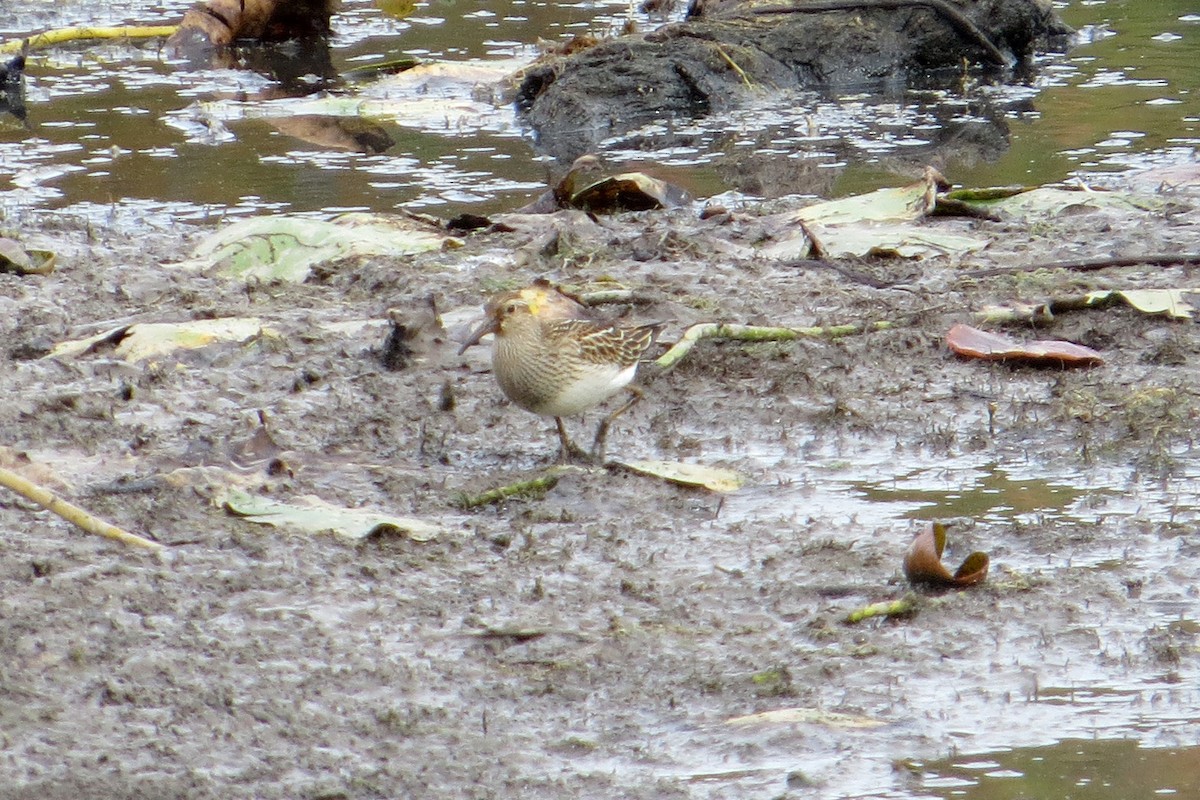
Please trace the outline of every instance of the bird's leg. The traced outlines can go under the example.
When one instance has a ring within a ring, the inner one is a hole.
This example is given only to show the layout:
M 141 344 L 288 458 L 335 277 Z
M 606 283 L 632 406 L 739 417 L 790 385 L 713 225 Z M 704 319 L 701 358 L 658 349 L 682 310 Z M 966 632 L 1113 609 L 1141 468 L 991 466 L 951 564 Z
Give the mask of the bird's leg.
M 566 429 L 561 417 L 555 417 L 556 424 L 560 439 L 559 463 L 565 464 L 573 461 L 580 462 L 587 462 L 591 460 L 591 455 L 585 451 L 572 441 L 567 433 Z
M 591 456 L 591 460 L 595 463 L 603 465 L 605 457 L 606 441 L 608 430 L 611 424 L 617 417 L 626 412 L 639 402 L 643 396 L 642 390 L 637 387 L 631 385 L 624 388 L 631 395 L 626 402 L 602 420 L 598 427 L 594 440 Z

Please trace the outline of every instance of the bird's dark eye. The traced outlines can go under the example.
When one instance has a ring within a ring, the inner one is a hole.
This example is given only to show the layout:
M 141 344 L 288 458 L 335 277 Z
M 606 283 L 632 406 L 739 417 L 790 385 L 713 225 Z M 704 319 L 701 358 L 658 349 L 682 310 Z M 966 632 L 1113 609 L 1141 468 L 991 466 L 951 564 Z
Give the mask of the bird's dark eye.
M 514 314 L 517 309 L 516 303 L 508 303 L 505 308 L 505 313 L 509 315 Z

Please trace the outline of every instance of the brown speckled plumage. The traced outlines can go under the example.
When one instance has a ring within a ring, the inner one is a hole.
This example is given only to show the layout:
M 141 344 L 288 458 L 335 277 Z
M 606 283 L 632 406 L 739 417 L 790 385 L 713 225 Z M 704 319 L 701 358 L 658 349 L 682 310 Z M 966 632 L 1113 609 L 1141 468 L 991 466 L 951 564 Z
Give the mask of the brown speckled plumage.
M 628 327 L 588 319 L 588 310 L 572 298 L 542 283 L 521 290 L 506 292 L 491 299 L 485 308 L 486 318 L 464 346 L 464 350 L 488 333 L 496 335 L 492 353 L 493 372 L 503 392 L 516 404 L 534 413 L 557 418 L 565 452 L 571 446 L 562 426 L 561 417 L 582 413 L 628 387 L 634 377 L 639 359 L 651 345 L 661 326 L 656 324 Z M 601 452 L 607 420 L 596 438 Z

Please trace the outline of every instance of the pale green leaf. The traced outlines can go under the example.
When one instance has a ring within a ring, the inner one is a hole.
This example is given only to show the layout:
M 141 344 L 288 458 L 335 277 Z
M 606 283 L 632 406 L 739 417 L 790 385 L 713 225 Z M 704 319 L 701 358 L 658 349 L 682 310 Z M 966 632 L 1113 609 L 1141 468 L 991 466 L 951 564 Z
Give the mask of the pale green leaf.
M 174 266 L 215 271 L 217 275 L 245 280 L 304 282 L 315 265 L 352 257 L 383 256 L 399 257 L 463 244 L 458 240 L 403 217 L 359 213 L 343 214 L 331 221 L 301 217 L 277 215 L 243 220 L 223 228 L 200 243 L 191 259 Z
M 815 204 L 801 209 L 792 215 L 795 220 L 828 225 L 869 221 L 909 221 L 924 217 L 933 207 L 933 194 L 927 181 L 920 181 L 906 186 L 881 189 L 870 193 Z
M 331 505 L 315 497 L 309 496 L 298 498 L 296 503 L 286 503 L 258 495 L 232 490 L 225 497 L 224 505 L 229 511 L 252 522 L 272 526 L 293 528 L 306 533 L 329 533 L 351 539 L 362 539 L 373 534 L 390 531 L 403 533 L 415 541 L 428 541 L 441 534 L 441 528 L 420 520 L 390 515 L 366 509 L 355 509 Z
M 733 470 L 694 464 L 656 460 L 642 460 L 616 463 L 632 471 L 683 485 L 701 487 L 714 492 L 726 493 L 738 490 L 744 482 L 744 478 Z
M 1089 293 L 1088 299 L 1100 301 L 1112 296 L 1122 300 L 1135 309 L 1147 314 L 1164 315 L 1180 319 L 1191 319 L 1196 308 L 1190 300 L 1199 292 L 1195 290 L 1181 289 L 1138 289 L 1136 290 L 1102 291 Z
M 222 319 L 188 321 L 179 323 L 141 323 L 112 329 L 85 339 L 63 342 L 56 345 L 46 357 L 68 358 L 80 356 L 97 351 L 107 344 L 114 344 L 113 355 L 131 362 L 164 356 L 174 351 L 198 349 L 219 342 L 242 342 L 258 337 L 276 335 L 274 331 L 264 326 L 259 318 L 226 318 Z
M 969 204 L 988 209 L 1000 209 L 1010 216 L 1028 221 L 1071 213 L 1109 209 L 1126 212 L 1133 211 L 1153 211 L 1162 207 L 1163 202 L 1154 198 L 1115 191 L 1078 191 L 1049 187 L 1043 187 L 993 201 L 973 202 Z

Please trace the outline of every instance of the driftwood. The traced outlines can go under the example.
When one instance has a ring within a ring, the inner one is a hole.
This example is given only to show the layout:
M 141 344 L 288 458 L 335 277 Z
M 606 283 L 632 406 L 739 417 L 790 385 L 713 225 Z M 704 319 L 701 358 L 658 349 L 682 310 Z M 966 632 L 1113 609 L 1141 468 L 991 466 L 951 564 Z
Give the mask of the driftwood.
M 591 150 L 597 141 L 652 121 L 724 112 L 738 105 L 758 89 L 856 90 L 910 81 L 931 86 L 952 86 L 968 67 L 1004 78 L 1039 49 L 1063 49 L 1069 29 L 1039 0 L 972 0 L 955 4 L 940 0 L 797 0 L 788 4 L 767 0 L 716 0 L 694 4 L 687 20 L 645 34 L 624 36 L 566 56 L 553 56 L 521 73 L 514 97 L 545 150 L 566 163 Z

